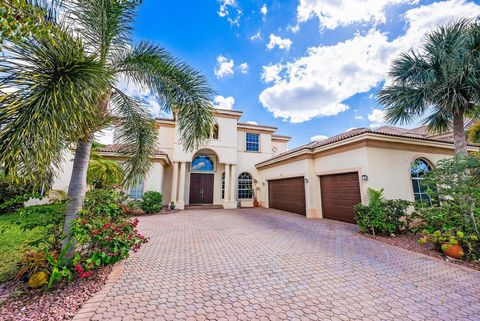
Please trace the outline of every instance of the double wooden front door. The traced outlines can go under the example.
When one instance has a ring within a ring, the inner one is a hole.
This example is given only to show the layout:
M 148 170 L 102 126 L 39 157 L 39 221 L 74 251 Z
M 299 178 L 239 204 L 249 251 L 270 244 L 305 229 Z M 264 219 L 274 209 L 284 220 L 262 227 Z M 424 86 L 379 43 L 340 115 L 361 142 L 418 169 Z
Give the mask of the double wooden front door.
M 189 204 L 213 204 L 214 174 L 207 174 L 191 173 L 190 183 L 190 187 Z

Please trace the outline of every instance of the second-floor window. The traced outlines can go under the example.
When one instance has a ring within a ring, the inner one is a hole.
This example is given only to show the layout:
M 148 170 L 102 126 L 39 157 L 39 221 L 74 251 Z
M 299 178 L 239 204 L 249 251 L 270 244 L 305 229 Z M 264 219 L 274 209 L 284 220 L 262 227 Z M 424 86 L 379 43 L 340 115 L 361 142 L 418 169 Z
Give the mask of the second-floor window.
M 251 151 L 258 152 L 260 149 L 259 134 L 253 133 L 246 133 L 246 151 Z

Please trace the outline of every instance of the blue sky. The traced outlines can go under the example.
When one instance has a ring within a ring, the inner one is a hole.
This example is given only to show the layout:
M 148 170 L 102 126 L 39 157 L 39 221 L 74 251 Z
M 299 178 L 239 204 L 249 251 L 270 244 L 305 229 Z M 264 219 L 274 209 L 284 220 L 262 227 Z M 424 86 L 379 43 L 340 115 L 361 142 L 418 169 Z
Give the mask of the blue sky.
M 146 40 L 157 43 L 204 74 L 217 93 L 216 104 L 224 108 L 233 108 L 244 112 L 242 120 L 277 126 L 278 133 L 293 136 L 289 148 L 308 142 L 315 136 L 319 139 L 356 127 L 376 127 L 382 124 L 382 107 L 376 102 L 375 94 L 388 80 L 386 74 L 390 63 L 400 52 L 417 47 L 424 33 L 438 25 L 455 18 L 480 16 L 480 5 L 478 1 L 457 0 L 437 1 L 401 0 L 290 0 L 274 1 L 242 0 L 192 0 L 188 1 L 168 0 L 144 0 L 134 24 L 134 41 Z M 144 96 L 155 114 L 159 114 L 159 105 L 151 95 L 129 88 L 132 94 Z

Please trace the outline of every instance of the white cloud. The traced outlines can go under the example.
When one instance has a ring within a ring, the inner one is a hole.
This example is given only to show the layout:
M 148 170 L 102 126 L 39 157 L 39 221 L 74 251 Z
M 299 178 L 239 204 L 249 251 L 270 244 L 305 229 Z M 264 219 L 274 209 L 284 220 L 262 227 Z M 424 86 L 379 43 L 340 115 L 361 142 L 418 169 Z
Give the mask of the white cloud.
M 358 115 L 354 116 L 354 119 L 357 120 L 363 120 L 364 118 L 364 117 L 360 115 Z
M 226 17 L 228 21 L 231 25 L 234 25 L 239 26 L 240 19 L 242 15 L 242 11 L 238 6 L 236 0 L 218 0 L 218 1 L 220 5 L 219 11 L 217 13 L 220 17 L 224 18 Z
M 282 49 L 289 50 L 291 45 L 292 45 L 292 41 L 290 39 L 286 38 L 282 39 L 282 38 L 273 34 L 270 34 L 269 38 L 270 40 L 266 47 L 270 50 L 271 50 L 276 47 L 277 47 L 280 49 Z
M 266 4 L 264 3 L 261 9 L 261 13 L 264 17 L 268 12 L 268 9 Z
M 385 122 L 385 114 L 384 110 L 377 109 L 373 109 L 371 113 L 369 114 L 368 115 L 368 120 L 371 122 L 370 125 L 371 128 L 376 128 L 382 126 Z
M 114 130 L 113 128 L 107 128 L 95 134 L 95 140 L 102 144 L 108 145 L 107 144 L 113 144 Z
M 251 42 L 252 41 L 261 40 L 262 38 L 260 31 L 260 30 L 255 34 L 250 37 Z
M 294 26 L 288 25 L 287 29 L 293 33 L 297 33 L 300 29 L 300 26 L 301 25 L 297 24 Z
M 153 117 L 159 117 L 163 113 L 164 115 L 165 111 L 164 108 L 162 108 L 160 99 L 158 99 L 157 95 L 148 88 L 138 85 L 133 82 L 129 81 L 126 78 L 120 77 L 117 82 L 116 87 L 126 94 L 126 95 L 136 99 L 142 102 L 145 108 L 150 112 Z
M 245 62 L 245 63 L 240 64 L 238 67 L 241 73 L 243 74 L 247 74 L 249 69 L 249 67 L 248 63 Z
M 245 123 L 252 125 L 257 125 L 259 124 L 255 121 L 248 121 Z
M 328 136 L 324 135 L 316 135 L 314 136 L 313 136 L 309 139 L 312 141 L 320 141 L 324 140 L 328 138 Z
M 234 63 L 233 59 L 230 59 L 230 60 L 225 57 L 221 55 L 217 57 L 217 64 L 214 70 L 214 73 L 218 79 L 222 78 L 226 76 L 233 76 L 234 72 L 233 67 L 234 69 Z
M 318 17 L 321 28 L 334 29 L 340 26 L 345 26 L 354 23 L 358 23 L 371 22 L 375 24 L 384 23 L 386 19 L 385 14 L 386 9 L 390 6 L 398 4 L 416 4 L 419 0 L 338 0 L 334 1 L 328 0 L 300 0 L 297 9 L 297 21 L 304 22 L 313 17 Z
M 357 34 L 351 39 L 329 46 L 322 46 L 309 48 L 305 56 L 289 62 L 268 65 L 263 67 L 262 79 L 266 82 L 272 82 L 271 86 L 267 88 L 260 94 L 259 99 L 263 106 L 276 116 L 295 122 L 303 122 L 318 116 L 326 116 L 335 115 L 349 108 L 342 102 L 356 94 L 364 93 L 379 85 L 383 81 L 389 81 L 386 77 L 391 61 L 396 58 L 400 53 L 417 47 L 425 34 L 436 26 L 461 17 L 468 17 L 473 18 L 480 15 L 480 5 L 462 0 L 449 0 L 423 6 L 409 10 L 403 16 L 406 21 L 405 34 L 393 39 L 389 40 L 386 34 L 374 29 L 365 34 Z
M 226 97 L 219 95 L 217 95 L 214 99 L 214 106 L 215 108 L 231 110 L 232 109 L 235 102 L 234 98 L 230 96 Z
M 262 80 L 267 83 L 270 82 L 274 82 L 279 81 L 281 80 L 281 76 L 280 74 L 284 68 L 282 64 L 277 64 L 273 65 L 263 66 Z

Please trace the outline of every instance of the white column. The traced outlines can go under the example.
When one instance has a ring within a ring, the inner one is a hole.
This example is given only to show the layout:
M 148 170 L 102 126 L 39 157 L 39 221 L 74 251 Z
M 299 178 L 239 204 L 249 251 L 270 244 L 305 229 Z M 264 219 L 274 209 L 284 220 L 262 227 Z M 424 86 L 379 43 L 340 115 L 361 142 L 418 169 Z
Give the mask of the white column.
M 230 201 L 232 202 L 236 202 L 235 192 L 236 178 L 237 178 L 236 171 L 236 166 L 237 165 L 233 164 L 231 166 L 231 170 L 230 189 Z
M 177 192 L 178 174 L 178 162 L 173 162 L 173 169 L 172 182 L 171 197 L 171 201 L 174 201 L 172 202 L 177 203 Z
M 225 164 L 225 170 L 224 189 L 224 203 L 226 203 L 230 201 L 230 164 Z
M 180 209 L 184 209 L 185 203 L 184 199 L 185 197 L 185 188 L 186 168 L 186 162 L 180 162 L 180 166 L 179 183 L 179 187 L 178 198 L 177 207 Z

